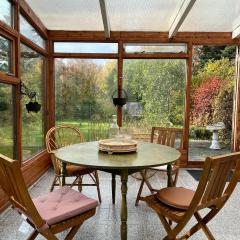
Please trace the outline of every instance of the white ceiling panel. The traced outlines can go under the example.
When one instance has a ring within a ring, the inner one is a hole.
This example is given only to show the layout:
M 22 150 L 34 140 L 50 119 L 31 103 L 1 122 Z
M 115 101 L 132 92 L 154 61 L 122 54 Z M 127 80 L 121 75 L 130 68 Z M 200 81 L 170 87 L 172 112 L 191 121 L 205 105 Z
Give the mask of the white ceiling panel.
M 110 21 L 110 26 L 112 31 L 168 31 L 170 22 L 175 9 L 179 2 L 179 0 L 106 0 L 108 8 L 108 13 Z
M 111 31 L 145 31 L 168 32 L 172 23 L 178 12 L 184 0 L 105 0 L 109 23 Z M 103 23 L 99 0 L 26 0 L 35 13 L 43 22 L 47 29 L 54 30 L 96 31 L 104 31 Z M 240 26 L 240 0 L 196 0 L 196 1 L 180 28 L 179 31 L 204 32 L 231 32 L 235 29 Z
M 27 0 L 27 2 L 31 7 L 36 14 L 43 22 L 47 29 L 52 30 L 68 30 L 91 31 L 103 31 L 103 24 L 100 7 L 99 0 Z
M 194 5 L 192 9 L 186 18 L 181 27 L 179 31 L 207 32 L 231 32 L 234 27 L 235 21 L 240 15 L 240 0 L 197 0 Z

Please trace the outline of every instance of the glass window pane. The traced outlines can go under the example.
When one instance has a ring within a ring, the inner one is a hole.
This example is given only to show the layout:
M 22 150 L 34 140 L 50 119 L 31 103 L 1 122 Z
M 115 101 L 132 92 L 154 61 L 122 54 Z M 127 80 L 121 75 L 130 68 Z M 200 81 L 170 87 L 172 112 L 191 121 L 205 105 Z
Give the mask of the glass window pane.
M 98 43 L 72 42 L 55 42 L 54 45 L 54 50 L 55 52 L 68 53 L 117 53 L 118 51 L 118 44 L 116 43 Z
M 72 125 L 81 129 L 84 135 L 84 140 L 86 141 L 97 140 L 109 137 L 110 131 L 110 126 L 113 116 L 116 115 L 116 109 L 112 102 L 112 92 L 117 88 L 117 60 L 101 59 L 55 59 L 55 86 L 56 108 L 56 124 Z
M 7 0 L 1 0 L 0 3 L 0 20 L 4 22 L 8 25 L 11 26 L 13 25 L 12 16 L 12 8 L 11 3 Z
M 20 16 L 20 33 L 24 35 L 24 36 L 28 38 L 33 42 L 43 48 L 45 48 L 45 41 L 40 35 L 21 14 Z
M 14 137 L 13 139 L 14 133 L 14 119 L 13 108 L 14 110 L 13 103 L 13 99 L 12 86 L 6 84 L 0 83 L 0 133 L 0 153 L 1 153 L 11 158 L 14 158 Z
M 0 35 L 0 72 L 8 73 L 12 73 L 12 54 L 12 42 L 9 40 Z
M 44 90 L 45 74 L 44 57 L 39 54 L 33 50 L 22 44 L 21 45 L 21 80 L 28 90 L 36 92 L 36 100 L 41 106 L 41 110 L 38 112 L 28 112 L 26 108 L 26 104 L 30 103 L 30 98 L 23 94 L 21 99 L 22 117 L 22 144 L 23 158 L 24 160 L 32 156 L 44 148 L 44 100 Z M 35 98 L 33 98 L 31 102 L 35 102 Z M 21 90 L 26 92 L 24 88 Z
M 193 51 L 193 72 L 191 88 L 190 124 L 189 141 L 189 160 L 194 161 L 204 161 L 207 156 L 226 154 L 231 152 L 232 144 L 232 126 L 233 104 L 235 70 L 236 46 L 194 46 Z
M 183 127 L 184 118 L 186 69 L 186 60 L 155 59 L 151 60 L 147 59 L 135 59 L 133 60 L 124 60 L 123 67 L 123 86 L 128 95 L 128 99 L 127 103 L 124 107 L 124 118 L 123 122 L 130 134 L 139 139 L 141 138 L 149 140 L 151 128 L 152 126 L 167 127 Z
M 185 53 L 187 52 L 187 48 L 186 44 L 163 44 L 165 43 L 159 44 L 147 44 L 149 43 L 144 44 L 140 43 L 142 44 L 126 44 L 124 45 L 124 49 L 126 53 Z

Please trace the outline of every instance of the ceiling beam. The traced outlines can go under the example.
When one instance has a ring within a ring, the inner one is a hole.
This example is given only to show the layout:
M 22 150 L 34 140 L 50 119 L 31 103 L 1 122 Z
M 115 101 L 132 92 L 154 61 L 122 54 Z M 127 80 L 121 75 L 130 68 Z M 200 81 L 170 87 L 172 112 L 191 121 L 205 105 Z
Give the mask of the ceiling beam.
M 183 0 L 182 4 L 179 9 L 178 12 L 174 18 L 172 23 L 171 24 L 169 31 L 169 38 L 173 38 L 176 34 L 179 29 L 190 11 L 196 1 L 197 0 Z
M 99 0 L 101 11 L 102 17 L 104 28 L 105 36 L 106 38 L 110 38 L 110 25 L 108 16 L 107 11 L 106 4 L 105 0 Z
M 240 37 L 240 25 L 234 29 L 232 33 L 232 39 Z
M 240 16 L 236 18 L 233 23 L 232 39 L 239 38 L 240 36 Z

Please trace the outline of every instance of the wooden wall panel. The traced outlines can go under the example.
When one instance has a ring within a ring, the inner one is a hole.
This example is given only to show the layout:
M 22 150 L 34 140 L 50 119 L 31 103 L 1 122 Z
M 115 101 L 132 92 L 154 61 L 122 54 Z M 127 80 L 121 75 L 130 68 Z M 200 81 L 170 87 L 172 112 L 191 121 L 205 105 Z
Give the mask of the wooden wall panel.
M 173 39 L 168 39 L 168 32 L 118 32 L 116 31 L 111 33 L 110 39 L 106 39 L 103 30 L 102 32 L 78 31 L 66 31 L 52 30 L 48 30 L 49 39 L 56 41 L 91 41 L 116 42 L 120 41 L 127 42 L 160 42 L 164 43 L 173 42 L 181 42 L 183 43 L 192 42 L 192 44 L 212 44 L 217 45 L 236 44 L 240 44 L 240 38 L 232 39 L 232 33 L 230 32 L 178 32 Z

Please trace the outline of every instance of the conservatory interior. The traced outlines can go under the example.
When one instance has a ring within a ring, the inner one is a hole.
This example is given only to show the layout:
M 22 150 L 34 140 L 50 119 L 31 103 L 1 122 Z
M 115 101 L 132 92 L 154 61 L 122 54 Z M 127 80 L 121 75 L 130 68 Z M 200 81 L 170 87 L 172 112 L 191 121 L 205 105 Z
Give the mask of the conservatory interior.
M 50 0 L 0 0 L 0 239 L 99 239 L 109 240 L 118 239 L 227 239 L 236 240 L 240 238 L 240 211 L 239 202 L 240 186 L 237 182 L 240 175 L 240 68 L 240 0 L 234 0 L 130 0 L 126 1 L 110 0 Z

